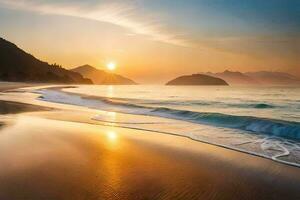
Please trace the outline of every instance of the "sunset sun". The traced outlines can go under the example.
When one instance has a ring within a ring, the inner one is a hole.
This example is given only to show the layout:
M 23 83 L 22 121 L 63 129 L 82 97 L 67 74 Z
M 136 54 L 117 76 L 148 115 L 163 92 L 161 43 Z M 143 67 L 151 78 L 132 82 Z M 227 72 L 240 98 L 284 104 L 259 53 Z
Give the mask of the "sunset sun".
M 106 64 L 106 68 L 111 71 L 114 71 L 116 68 L 116 63 L 114 62 L 110 62 Z

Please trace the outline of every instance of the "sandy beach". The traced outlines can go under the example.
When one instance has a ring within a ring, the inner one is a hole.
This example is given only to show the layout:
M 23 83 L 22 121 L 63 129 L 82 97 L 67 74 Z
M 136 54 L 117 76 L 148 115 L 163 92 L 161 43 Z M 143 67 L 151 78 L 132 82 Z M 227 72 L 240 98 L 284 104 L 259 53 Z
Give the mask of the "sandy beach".
M 39 85 L 37 84 L 31 83 L 27 83 L 11 82 L 4 82 L 0 81 L 0 91 L 5 91 L 13 89 L 28 87 L 36 85 Z
M 91 117 L 95 114 L 93 110 L 86 111 L 74 110 L 73 107 L 53 108 L 54 104 L 43 102 L 38 105 L 30 105 L 21 103 L 1 102 L 1 108 L 6 107 L 6 111 L 1 113 L 0 121 L 5 125 L 0 130 L 0 199 L 18 200 L 23 199 L 36 200 L 40 199 L 73 200 L 94 199 L 216 199 L 299 199 L 300 173 L 299 168 L 282 164 L 263 158 L 191 140 L 187 138 L 154 132 L 91 124 Z

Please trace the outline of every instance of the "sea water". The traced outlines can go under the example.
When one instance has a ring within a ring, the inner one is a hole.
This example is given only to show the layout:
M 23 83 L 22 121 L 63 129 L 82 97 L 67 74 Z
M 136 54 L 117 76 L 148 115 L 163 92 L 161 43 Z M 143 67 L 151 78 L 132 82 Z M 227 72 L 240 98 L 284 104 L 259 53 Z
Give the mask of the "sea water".
M 42 95 L 40 99 L 53 102 L 77 105 L 102 110 L 109 111 L 108 115 L 93 116 L 94 120 L 111 123 L 129 128 L 134 128 L 178 135 L 220 146 L 261 156 L 291 165 L 300 166 L 300 87 L 271 87 L 225 86 L 159 86 L 143 85 L 121 86 L 109 86 L 83 85 L 61 90 L 38 90 Z M 110 117 L 112 112 L 130 114 L 136 117 L 123 117 L 121 121 L 117 121 Z M 139 120 L 141 115 L 155 117 L 155 121 Z

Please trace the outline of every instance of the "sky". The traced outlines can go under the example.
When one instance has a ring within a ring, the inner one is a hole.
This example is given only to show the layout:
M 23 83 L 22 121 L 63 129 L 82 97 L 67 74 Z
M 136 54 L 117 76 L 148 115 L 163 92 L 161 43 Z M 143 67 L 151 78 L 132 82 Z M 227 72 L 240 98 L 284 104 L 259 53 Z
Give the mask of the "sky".
M 294 0 L 142 0 L 87 0 L 83 1 L 75 0 L 0 0 L 0 36 L 16 44 L 21 48 L 42 60 L 52 63 L 57 63 L 68 69 L 87 64 L 94 66 L 100 69 L 105 68 L 106 63 L 114 61 L 117 65 L 116 72 L 131 78 L 140 83 L 163 83 L 180 75 L 204 72 L 217 72 L 228 70 L 245 72 L 262 70 L 287 72 L 300 77 L 300 0 Z

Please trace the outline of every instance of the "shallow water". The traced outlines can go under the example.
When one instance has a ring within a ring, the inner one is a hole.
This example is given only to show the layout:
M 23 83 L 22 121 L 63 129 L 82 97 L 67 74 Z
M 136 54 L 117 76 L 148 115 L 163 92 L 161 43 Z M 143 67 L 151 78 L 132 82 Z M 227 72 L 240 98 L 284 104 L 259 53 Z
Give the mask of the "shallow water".
M 152 86 L 138 85 L 136 86 L 82 86 L 75 88 L 68 88 L 63 91 L 67 91 L 96 96 L 103 97 L 105 98 L 103 100 L 116 102 L 155 107 L 163 107 L 182 110 L 186 110 L 200 112 L 209 112 L 226 114 L 251 116 L 285 120 L 300 122 L 300 87 L 243 87 L 211 86 Z

